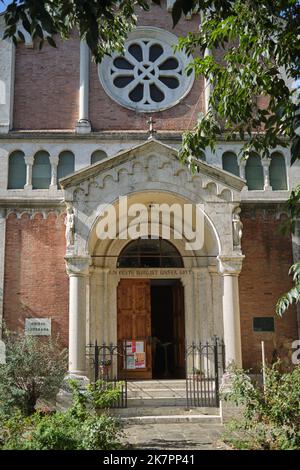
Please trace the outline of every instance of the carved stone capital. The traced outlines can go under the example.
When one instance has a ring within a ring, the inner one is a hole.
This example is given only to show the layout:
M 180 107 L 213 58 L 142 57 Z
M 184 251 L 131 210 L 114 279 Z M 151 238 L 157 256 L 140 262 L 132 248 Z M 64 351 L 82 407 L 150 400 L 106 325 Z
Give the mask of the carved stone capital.
M 65 257 L 66 269 L 68 275 L 71 276 L 88 276 L 89 274 L 89 266 L 91 262 L 91 260 L 90 256 L 70 256 L 66 255 Z
M 24 156 L 24 160 L 26 165 L 28 166 L 32 166 L 34 163 L 34 156 Z
M 49 158 L 49 159 L 51 166 L 58 166 L 59 160 L 59 156 L 55 155 L 51 155 Z
M 240 256 L 231 257 L 223 256 L 218 256 L 218 263 L 219 261 L 218 269 L 219 273 L 224 276 L 227 275 L 233 276 L 237 276 L 240 274 L 242 267 L 242 263 L 245 256 L 244 255 L 240 255 Z

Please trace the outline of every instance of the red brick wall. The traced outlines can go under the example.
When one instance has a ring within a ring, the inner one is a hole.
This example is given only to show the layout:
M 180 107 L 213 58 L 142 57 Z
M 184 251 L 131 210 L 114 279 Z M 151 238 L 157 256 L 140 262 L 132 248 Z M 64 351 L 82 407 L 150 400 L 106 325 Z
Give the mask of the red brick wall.
M 104 91 L 99 81 L 97 66 L 93 64 L 91 65 L 90 88 L 90 116 L 93 129 L 97 131 L 106 130 L 121 130 L 125 129 L 136 130 L 146 130 L 148 127 L 147 122 L 149 114 L 141 114 L 125 108 L 114 102 Z M 203 79 L 201 78 L 195 82 L 189 94 L 177 105 L 167 110 L 160 112 L 151 114 L 156 122 L 155 127 L 159 130 L 186 130 L 190 128 L 195 124 L 198 113 L 204 109 L 204 99 L 203 92 L 204 86 Z M 150 12 L 140 12 L 138 26 L 153 26 L 167 30 L 178 36 L 184 36 L 190 31 L 197 31 L 199 24 L 199 18 L 196 14 L 190 22 L 183 18 L 173 30 L 171 14 L 167 12 L 165 5 L 163 8 L 152 4 Z
M 67 41 L 60 41 L 57 37 L 57 50 L 45 44 L 40 52 L 37 48 L 30 48 L 20 45 L 16 48 L 14 105 L 13 126 L 15 130 L 38 130 L 61 129 L 74 129 L 78 116 L 78 96 L 80 53 L 78 39 L 75 37 Z
M 22 46 L 17 46 L 16 59 L 14 116 L 13 129 L 37 130 L 62 129 L 74 130 L 78 115 L 79 57 L 79 40 L 75 37 L 65 42 L 57 41 L 57 50 L 47 45 L 40 51 Z M 91 63 L 90 78 L 90 118 L 93 130 L 97 131 L 108 130 L 147 130 L 148 114 L 138 114 L 119 105 L 106 94 L 100 83 L 96 64 Z M 197 118 L 197 114 L 203 110 L 203 81 L 201 77 L 194 85 L 192 89 L 185 99 L 176 106 L 162 112 L 153 114 L 157 130 L 185 130 L 192 127 Z M 152 4 L 150 12 L 138 11 L 139 17 L 138 25 L 153 26 L 168 30 L 178 36 L 185 35 L 190 31 L 197 31 L 200 16 L 196 15 L 189 21 L 182 19 L 173 30 L 171 14 L 167 12 L 165 4 L 162 8 Z
M 260 316 L 274 316 L 276 302 L 280 295 L 285 292 L 292 286 L 291 279 L 288 275 L 289 268 L 293 262 L 291 236 L 285 237 L 278 232 L 280 221 L 276 219 L 276 212 L 272 210 L 243 208 L 242 219 L 244 226 L 243 231 L 242 248 L 245 258 L 242 271 L 239 279 L 241 319 L 243 368 L 253 368 L 257 364 L 261 364 L 261 340 L 265 341 L 267 359 L 271 362 L 273 350 L 277 350 L 282 358 L 290 363 L 290 346 L 292 341 L 298 338 L 297 331 L 296 310 L 292 308 L 281 318 L 275 316 L 275 334 L 269 333 L 253 332 L 253 317 Z
M 30 219 L 26 213 L 18 220 L 15 214 L 10 214 L 7 220 L 6 231 L 5 273 L 4 290 L 4 320 L 8 329 L 24 331 L 24 322 L 26 317 L 52 317 L 52 335 L 56 336 L 58 332 L 63 346 L 68 346 L 68 277 L 65 271 L 64 256 L 65 252 L 64 223 L 64 216 L 57 217 L 54 213 L 49 213 L 48 217 L 44 220 L 42 214 L 36 214 L 34 219 Z

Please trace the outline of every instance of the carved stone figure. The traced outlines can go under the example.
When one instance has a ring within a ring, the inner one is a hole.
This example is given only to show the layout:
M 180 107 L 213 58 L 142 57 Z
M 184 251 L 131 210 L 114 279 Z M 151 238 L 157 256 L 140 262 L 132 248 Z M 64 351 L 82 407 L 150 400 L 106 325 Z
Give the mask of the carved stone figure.
M 73 209 L 70 205 L 67 208 L 67 214 L 65 222 L 66 228 L 65 233 L 67 248 L 68 248 L 74 245 L 75 224 L 75 218 Z
M 233 248 L 238 250 L 241 249 L 241 244 L 242 234 L 243 224 L 240 218 L 240 214 L 241 210 L 242 209 L 238 208 L 233 212 L 232 218 L 233 232 Z

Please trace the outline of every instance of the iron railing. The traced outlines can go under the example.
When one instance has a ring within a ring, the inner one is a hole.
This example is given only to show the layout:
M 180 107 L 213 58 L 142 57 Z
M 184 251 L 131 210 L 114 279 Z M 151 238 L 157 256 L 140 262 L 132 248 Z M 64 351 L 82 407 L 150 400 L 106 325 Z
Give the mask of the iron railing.
M 89 362 L 92 378 L 92 382 L 95 387 L 97 382 L 101 381 L 101 386 L 103 390 L 120 389 L 120 395 L 118 400 L 111 405 L 112 408 L 127 408 L 127 385 L 126 368 L 122 369 L 124 370 L 122 380 L 118 379 L 117 375 L 118 371 L 118 365 L 121 363 L 126 364 L 126 348 L 124 343 L 119 343 L 115 345 L 112 343 L 108 344 L 104 343 L 99 346 L 96 340 L 95 344 L 91 344 L 87 345 L 87 355 Z
M 220 401 L 219 391 L 220 385 L 220 380 L 225 369 L 225 350 L 223 341 L 215 337 L 212 341 L 202 342 L 193 342 L 189 345 L 186 345 L 185 355 L 186 365 L 186 402 L 187 408 L 192 407 L 219 407 Z

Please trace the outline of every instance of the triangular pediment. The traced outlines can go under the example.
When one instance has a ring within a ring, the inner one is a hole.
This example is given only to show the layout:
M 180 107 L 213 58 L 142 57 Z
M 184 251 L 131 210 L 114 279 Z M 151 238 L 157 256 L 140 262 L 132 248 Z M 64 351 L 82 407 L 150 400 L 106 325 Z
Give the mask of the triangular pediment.
M 141 157 L 155 155 L 167 158 L 169 161 L 174 160 L 180 171 L 188 171 L 186 166 L 180 163 L 177 149 L 151 138 L 147 141 L 132 148 L 118 153 L 103 160 L 87 167 L 79 170 L 60 180 L 60 184 L 63 189 L 74 188 L 91 179 L 95 179 L 97 176 L 110 171 L 116 170 L 133 161 L 138 162 Z M 198 173 L 194 176 L 199 177 L 203 176 L 204 178 L 216 183 L 220 183 L 231 189 L 240 192 L 245 184 L 244 180 L 221 169 L 202 161 L 197 161 Z

